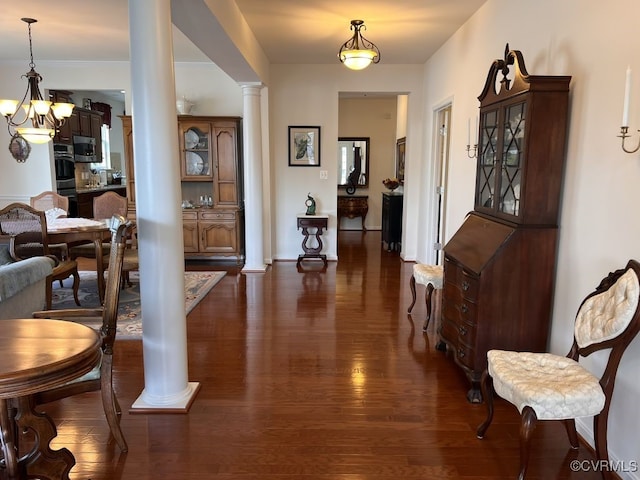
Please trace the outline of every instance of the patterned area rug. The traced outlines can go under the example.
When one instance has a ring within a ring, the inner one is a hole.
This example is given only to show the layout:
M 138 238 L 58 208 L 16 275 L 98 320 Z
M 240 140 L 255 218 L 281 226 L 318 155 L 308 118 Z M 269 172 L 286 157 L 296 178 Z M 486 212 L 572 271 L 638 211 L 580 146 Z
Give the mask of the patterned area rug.
M 141 314 L 139 280 L 136 272 L 131 272 L 131 278 L 133 285 L 120 291 L 117 338 L 122 339 L 140 339 L 142 335 L 142 318 Z M 225 276 L 226 272 L 210 271 L 199 271 L 197 272 L 185 272 L 185 307 L 187 315 L 195 307 L 216 284 Z M 80 279 L 79 300 L 82 308 L 96 308 L 99 304 L 96 272 L 88 271 L 80 271 Z M 52 309 L 78 308 L 73 300 L 72 279 L 65 279 L 62 289 L 55 281 L 52 298 Z M 100 321 L 82 321 L 87 325 L 99 329 Z

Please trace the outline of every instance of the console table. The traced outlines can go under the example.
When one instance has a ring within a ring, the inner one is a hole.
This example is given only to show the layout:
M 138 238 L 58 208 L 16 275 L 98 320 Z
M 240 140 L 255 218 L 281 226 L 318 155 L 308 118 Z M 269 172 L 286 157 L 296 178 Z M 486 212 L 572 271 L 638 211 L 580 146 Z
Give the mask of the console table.
M 309 259 L 319 259 L 323 260 L 325 266 L 327 266 L 327 260 L 326 255 L 320 253 L 323 247 L 323 243 L 321 237 L 323 230 L 328 227 L 328 216 L 324 215 L 308 215 L 300 214 L 297 218 L 297 228 L 302 230 L 302 234 L 304 237 L 302 243 L 303 254 L 299 255 L 297 262 L 297 266 L 299 267 L 302 260 Z M 316 246 L 309 246 L 308 243 L 310 236 L 314 236 Z M 308 229 L 315 229 L 315 233 L 310 233 Z
M 339 229 L 342 217 L 346 217 L 351 219 L 361 217 L 362 219 L 362 230 L 366 232 L 365 221 L 368 210 L 368 196 L 362 195 L 338 195 L 337 209 L 338 227 Z

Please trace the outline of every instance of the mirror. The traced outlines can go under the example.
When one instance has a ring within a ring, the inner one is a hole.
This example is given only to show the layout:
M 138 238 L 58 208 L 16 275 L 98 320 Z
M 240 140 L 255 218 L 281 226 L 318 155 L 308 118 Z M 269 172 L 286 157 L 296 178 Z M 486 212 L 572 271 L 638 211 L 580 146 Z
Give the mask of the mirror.
M 27 141 L 23 137 L 16 133 L 11 139 L 9 145 L 9 150 L 13 158 L 19 163 L 24 163 L 27 159 L 31 151 L 31 147 Z
M 338 187 L 347 187 L 347 193 L 353 194 L 357 187 L 368 187 L 369 155 L 369 137 L 339 137 L 338 142 Z

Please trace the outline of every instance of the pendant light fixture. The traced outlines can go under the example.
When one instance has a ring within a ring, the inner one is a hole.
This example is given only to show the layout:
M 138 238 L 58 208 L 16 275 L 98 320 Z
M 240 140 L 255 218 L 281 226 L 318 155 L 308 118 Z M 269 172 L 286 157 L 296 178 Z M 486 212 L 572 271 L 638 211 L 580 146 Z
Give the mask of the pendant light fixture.
M 63 124 L 66 119 L 71 116 L 74 105 L 70 103 L 54 103 L 44 99 L 40 91 L 39 84 L 43 77 L 35 71 L 32 47 L 31 25 L 38 20 L 30 18 L 22 18 L 21 20 L 28 24 L 30 59 L 30 71 L 23 76 L 28 82 L 26 93 L 21 101 L 0 99 L 0 113 L 6 118 L 9 132 L 12 137 L 12 142 L 19 137 L 33 144 L 47 143 L 53 138 L 56 132 Z
M 340 62 L 352 70 L 361 70 L 367 67 L 372 63 L 377 64 L 380 60 L 380 52 L 377 46 L 362 36 L 361 29 L 367 30 L 363 20 L 351 20 L 351 25 L 350 29 L 354 31 L 353 36 L 340 47 L 338 55 Z

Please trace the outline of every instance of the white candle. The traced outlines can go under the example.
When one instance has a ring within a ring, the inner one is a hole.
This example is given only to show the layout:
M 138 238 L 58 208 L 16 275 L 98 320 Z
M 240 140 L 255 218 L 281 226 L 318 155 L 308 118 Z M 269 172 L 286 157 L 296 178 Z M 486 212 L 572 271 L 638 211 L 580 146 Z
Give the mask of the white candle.
M 475 140 L 475 145 L 478 145 L 479 134 L 478 123 L 479 121 L 478 116 L 476 116 L 475 121 L 475 135 L 474 133 Z
M 629 119 L 630 96 L 631 92 L 631 69 L 628 65 L 626 72 L 626 76 L 625 89 L 623 109 L 622 122 L 622 127 L 628 127 L 629 123 L 628 119 Z
M 470 120 L 468 117 L 467 126 L 467 145 L 470 145 Z

